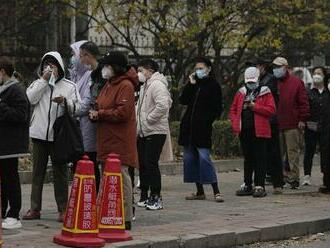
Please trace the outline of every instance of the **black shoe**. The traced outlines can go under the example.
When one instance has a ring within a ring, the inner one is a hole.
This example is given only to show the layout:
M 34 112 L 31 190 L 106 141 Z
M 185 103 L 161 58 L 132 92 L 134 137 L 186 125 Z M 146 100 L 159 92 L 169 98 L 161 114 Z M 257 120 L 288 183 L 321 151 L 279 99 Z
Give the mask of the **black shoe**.
M 240 189 L 236 191 L 236 195 L 239 196 L 249 196 L 253 195 L 253 193 L 252 186 L 247 186 L 244 184 L 242 184 Z
M 321 186 L 319 189 L 319 192 L 325 194 L 330 194 L 330 188 L 329 188 L 325 186 Z
M 291 181 L 293 182 L 288 182 L 290 185 L 291 189 L 299 189 L 299 181 Z
M 254 197 L 258 198 L 265 197 L 267 194 L 264 188 L 260 186 L 256 186 L 253 193 L 253 197 Z
M 126 221 L 125 224 L 125 230 L 131 230 L 132 228 L 131 222 L 130 221 Z

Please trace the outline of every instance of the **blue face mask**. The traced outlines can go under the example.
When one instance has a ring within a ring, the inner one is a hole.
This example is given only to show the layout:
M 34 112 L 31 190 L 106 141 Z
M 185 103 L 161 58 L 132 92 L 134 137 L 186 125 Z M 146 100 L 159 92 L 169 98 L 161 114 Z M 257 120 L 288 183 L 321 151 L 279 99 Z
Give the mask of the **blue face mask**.
M 273 71 L 274 76 L 279 79 L 284 77 L 286 73 L 286 71 L 284 67 L 280 67 L 278 68 L 274 68 Z
M 252 83 L 247 83 L 246 86 L 249 90 L 254 90 L 258 88 L 259 84 L 258 82 L 250 82 Z
M 208 74 L 207 74 L 205 69 L 197 69 L 195 73 L 196 73 L 196 77 L 199 79 L 203 79 L 203 78 L 207 77 Z

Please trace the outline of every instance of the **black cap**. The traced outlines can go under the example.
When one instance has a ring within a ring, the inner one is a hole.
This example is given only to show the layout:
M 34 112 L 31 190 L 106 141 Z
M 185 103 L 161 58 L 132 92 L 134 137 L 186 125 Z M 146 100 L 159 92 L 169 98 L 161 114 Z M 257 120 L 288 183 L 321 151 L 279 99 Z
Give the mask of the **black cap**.
M 128 63 L 127 57 L 126 56 L 123 52 L 117 51 L 111 51 L 106 54 L 100 59 L 99 58 L 99 63 L 103 65 L 117 65 L 123 67 L 127 67 Z

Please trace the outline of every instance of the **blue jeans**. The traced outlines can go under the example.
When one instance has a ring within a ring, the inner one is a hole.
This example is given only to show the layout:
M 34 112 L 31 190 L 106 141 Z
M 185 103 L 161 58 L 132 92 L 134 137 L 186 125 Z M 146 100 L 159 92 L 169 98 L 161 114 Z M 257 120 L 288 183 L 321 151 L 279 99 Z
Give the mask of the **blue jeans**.
M 210 149 L 204 148 L 199 148 L 191 146 L 187 147 L 184 147 L 184 182 L 189 183 L 193 183 L 208 184 L 217 183 L 217 177 L 215 169 L 212 162 L 210 158 Z

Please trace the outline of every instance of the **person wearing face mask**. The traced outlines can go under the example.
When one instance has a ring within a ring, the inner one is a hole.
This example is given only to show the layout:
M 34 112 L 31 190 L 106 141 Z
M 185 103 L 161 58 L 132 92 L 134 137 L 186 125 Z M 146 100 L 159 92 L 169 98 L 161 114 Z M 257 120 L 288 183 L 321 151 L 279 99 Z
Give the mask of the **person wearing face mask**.
M 98 47 L 95 43 L 91 41 L 87 41 L 80 46 L 79 50 L 80 62 L 88 67 L 89 70 L 92 70 L 91 75 L 91 83 L 90 88 L 91 100 L 91 106 L 93 109 L 97 109 L 97 107 L 96 100 L 99 94 L 106 82 L 106 81 L 102 76 L 102 65 L 99 64 L 98 59 L 100 55 L 100 53 Z
M 108 154 L 113 153 L 119 154 L 122 165 L 121 170 L 123 178 L 124 204 L 126 227 L 127 231 L 131 229 L 132 214 L 132 199 L 133 199 L 131 178 L 130 177 L 128 167 L 138 167 L 137 145 L 136 141 L 137 133 L 136 128 L 135 99 L 134 92 L 139 83 L 137 74 L 134 68 L 129 68 L 127 58 L 122 52 L 116 51 L 111 51 L 104 56 L 99 62 L 102 67 L 102 77 L 107 81 L 99 94 L 96 101 L 98 106 L 98 110 L 90 110 L 89 117 L 92 120 L 97 122 L 97 159 L 103 163 L 107 158 Z
M 307 122 L 304 135 L 305 141 L 304 166 L 304 176 L 303 180 L 302 185 L 311 185 L 311 174 L 314 154 L 315 154 L 317 142 L 319 145 L 321 139 L 320 132 L 320 125 L 321 111 L 324 104 L 324 100 L 328 94 L 328 92 L 325 87 L 324 78 L 326 72 L 323 67 L 315 67 L 313 70 L 313 81 L 312 88 L 308 91 L 308 95 L 310 110 L 310 116 Z M 321 161 L 321 167 L 322 173 L 324 170 L 322 164 L 324 163 L 325 155 L 322 149 L 320 149 Z
M 137 123 L 138 137 L 137 141 L 139 160 L 139 171 L 141 195 L 137 206 L 144 207 L 148 210 L 158 210 L 163 209 L 163 206 L 161 194 L 161 175 L 158 162 L 168 133 L 169 133 L 169 121 L 168 123 L 169 112 L 172 102 L 166 77 L 162 74 L 158 72 L 159 66 L 154 60 L 148 59 L 138 62 L 138 73 L 139 81 L 144 83 L 140 91 L 140 97 L 137 104 Z M 149 195 L 149 189 L 150 191 L 150 198 Z
M 274 114 L 270 119 L 271 128 L 272 134 L 270 138 L 267 143 L 267 169 L 266 180 L 270 181 L 273 185 L 273 194 L 281 194 L 283 191 L 283 166 L 280 149 L 279 132 L 278 124 L 276 114 Z M 251 64 L 258 68 L 260 72 L 259 81 L 260 86 L 267 86 L 270 90 L 274 99 L 276 107 L 278 104 L 279 95 L 278 92 L 278 84 L 277 80 L 274 76 L 270 70 L 271 60 L 260 58 L 250 61 Z
M 260 72 L 258 68 L 254 67 L 250 67 L 245 70 L 244 76 L 245 80 L 245 84 L 236 94 L 230 109 L 229 115 L 234 133 L 239 136 L 244 158 L 244 183 L 239 190 L 235 191 L 237 196 L 242 196 L 265 197 L 267 194 L 265 190 L 265 183 L 267 156 L 267 144 L 271 136 L 271 128 L 269 120 L 275 113 L 276 109 L 274 99 L 270 90 L 267 86 L 263 86 L 259 84 L 259 78 Z M 254 173 L 254 181 L 252 179 Z
M 90 70 L 88 66 L 84 64 L 80 61 L 80 47 L 89 41 L 83 40 L 74 43 L 70 45 L 73 54 L 71 58 L 71 66 L 69 70 L 70 74 L 70 78 L 77 86 L 81 99 L 81 105 L 80 109 L 76 113 L 76 115 L 79 119 L 79 123 L 83 139 L 84 149 L 85 154 L 87 155 L 94 164 L 94 170 L 95 174 L 96 186 L 97 192 L 99 188 L 100 178 L 100 174 L 99 165 L 96 158 L 97 157 L 96 150 L 96 124 L 91 122 L 88 117 L 89 111 L 92 107 L 92 102 L 91 91 L 92 81 L 91 76 L 92 70 Z M 73 170 L 75 172 L 75 164 Z
M 290 169 L 286 181 L 290 185 L 292 189 L 297 189 L 299 186 L 299 159 L 300 137 L 300 132 L 305 129 L 305 124 L 309 117 L 310 116 L 307 92 L 303 81 L 291 74 L 288 70 L 288 63 L 286 59 L 282 57 L 278 57 L 273 60 L 273 74 L 278 80 L 279 100 L 277 112 L 277 116 L 280 132 L 280 139 L 282 156 L 283 160 L 287 156 Z
M 28 155 L 29 136 L 29 128 L 30 106 L 24 89 L 16 79 L 12 76 L 14 73 L 13 63 L 7 58 L 3 57 L 0 60 L 0 146 L 0 168 L 1 190 L 2 229 L 17 229 L 22 227 L 19 215 L 21 208 L 21 191 L 20 180 L 18 170 L 18 158 L 23 157 Z
M 40 78 L 34 81 L 27 89 L 27 95 L 30 102 L 34 109 L 31 119 L 30 128 L 30 135 L 33 145 L 33 161 L 31 201 L 31 206 L 27 213 L 23 216 L 23 220 L 29 220 L 40 219 L 41 215 L 42 199 L 42 194 L 44 179 L 48 162 L 48 157 L 50 156 L 52 163 L 54 179 L 54 185 L 55 197 L 57 205 L 58 215 L 58 221 L 62 223 L 68 199 L 68 172 L 66 164 L 59 164 L 54 161 L 55 154 L 54 145 L 54 133 L 53 126 L 56 119 L 64 113 L 64 101 L 66 101 L 69 111 L 73 115 L 79 110 L 81 101 L 77 86 L 76 84 L 70 81 L 65 78 L 65 70 L 63 61 L 61 56 L 58 52 L 54 51 L 45 54 L 42 58 L 38 74 Z
M 205 200 L 206 198 L 204 191 L 203 184 L 211 184 L 213 189 L 214 199 L 217 202 L 224 202 L 223 196 L 220 193 L 217 176 L 213 163 L 210 158 L 210 150 L 212 146 L 212 125 L 216 118 L 220 117 L 222 112 L 222 96 L 221 87 L 216 79 L 212 69 L 212 64 L 210 60 L 204 57 L 200 57 L 195 60 L 194 72 L 189 77 L 189 82 L 185 85 L 179 98 L 180 104 L 187 106 L 186 110 L 180 124 L 180 130 L 178 143 L 184 147 L 184 183 L 196 183 L 197 192 L 190 195 L 185 198 L 187 200 Z

